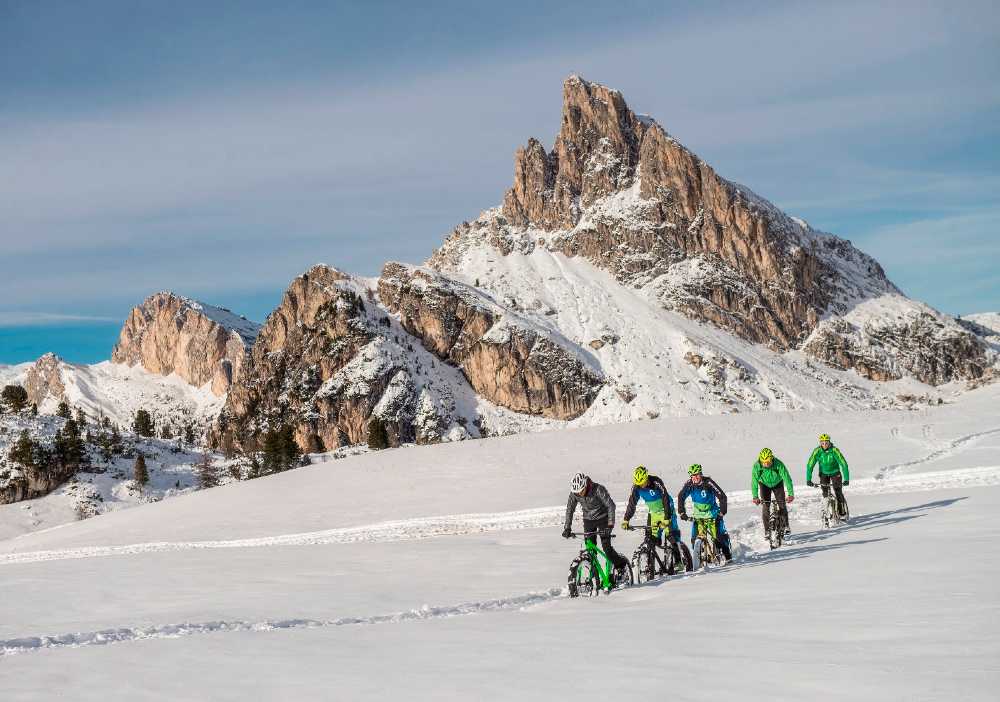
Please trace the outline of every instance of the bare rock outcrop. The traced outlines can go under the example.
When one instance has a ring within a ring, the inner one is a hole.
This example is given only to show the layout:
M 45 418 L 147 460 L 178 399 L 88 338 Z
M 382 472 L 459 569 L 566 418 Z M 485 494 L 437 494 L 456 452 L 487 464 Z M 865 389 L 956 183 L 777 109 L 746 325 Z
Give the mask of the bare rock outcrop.
M 293 425 L 297 442 L 304 451 L 321 451 L 368 441 L 373 417 L 385 427 L 390 446 L 406 442 L 433 443 L 450 434 L 452 439 L 470 436 L 456 407 L 455 382 L 440 368 L 434 368 L 417 354 L 410 338 L 378 304 L 366 282 L 324 265 L 317 265 L 293 281 L 279 305 L 262 328 L 244 370 L 230 389 L 216 432 L 219 441 L 229 438 L 242 447 L 253 447 L 264 431 L 282 425 Z
M 782 352 L 802 348 L 822 320 L 848 315 L 860 302 L 884 296 L 906 299 L 887 278 L 879 263 L 838 237 L 814 230 L 805 222 L 790 217 L 746 188 L 725 179 L 650 118 L 633 114 L 618 91 L 571 76 L 563 86 L 562 126 L 550 152 L 533 138 L 515 154 L 514 182 L 500 207 L 458 227 L 427 263 L 441 272 L 460 271 L 465 250 L 489 244 L 503 254 L 530 254 L 536 245 L 571 256 L 579 256 L 612 273 L 621 284 L 634 288 L 652 287 L 663 306 Z M 832 350 L 831 329 L 803 348 L 836 367 L 855 368 L 872 378 L 888 378 L 903 372 L 931 384 L 978 376 L 992 363 L 981 340 L 951 320 L 942 321 L 947 333 L 928 333 L 919 316 L 922 306 L 914 302 L 914 310 L 865 333 L 872 349 Z M 896 341 L 882 346 L 888 357 L 876 362 L 868 353 L 881 354 L 876 341 L 890 337 Z
M 112 353 L 112 361 L 132 366 L 138 364 L 149 372 L 164 375 L 175 373 L 192 385 L 200 387 L 210 382 L 212 391 L 217 396 L 224 395 L 240 372 L 260 326 L 225 309 L 203 304 L 166 291 L 152 295 L 132 310 L 123 327 Z
M 63 363 L 59 357 L 50 352 L 38 358 L 26 372 L 24 386 L 28 396 L 28 401 L 39 407 L 48 400 L 61 401 L 65 399 L 65 386 L 61 370 Z
M 430 270 L 389 262 L 384 268 L 378 284 L 380 298 L 389 310 L 398 314 L 403 328 L 421 340 L 424 346 L 439 358 L 459 367 L 477 393 L 494 403 L 518 412 L 558 419 L 573 419 L 587 410 L 604 381 L 600 373 L 587 365 L 570 349 L 507 313 L 473 289 Z

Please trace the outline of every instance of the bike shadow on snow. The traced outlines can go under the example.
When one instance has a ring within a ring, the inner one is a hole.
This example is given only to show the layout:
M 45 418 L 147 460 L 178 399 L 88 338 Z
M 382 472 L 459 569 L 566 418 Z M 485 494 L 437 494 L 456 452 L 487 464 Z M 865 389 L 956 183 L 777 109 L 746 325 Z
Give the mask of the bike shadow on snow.
M 828 539 L 839 534 L 867 531 L 905 522 L 924 516 L 931 510 L 947 507 L 968 498 L 964 496 L 933 501 L 926 503 L 866 514 L 851 517 L 849 522 L 829 529 L 819 529 L 792 535 L 789 540 L 788 546 L 812 543 Z
M 968 497 L 957 497 L 852 517 L 849 523 L 832 528 L 794 534 L 781 548 L 770 551 L 754 551 L 737 541 L 734 546 L 741 550 L 730 564 L 722 567 L 711 567 L 708 571 L 696 570 L 667 578 L 658 578 L 653 581 L 634 585 L 629 589 L 664 586 L 671 582 L 701 575 L 707 572 L 723 572 L 769 565 L 778 562 L 810 557 L 819 553 L 845 548 L 887 541 L 889 537 L 883 536 L 832 543 L 819 543 L 835 536 L 857 531 L 861 532 L 901 523 L 924 516 L 931 510 L 948 507 Z M 752 528 L 761 528 L 759 524 Z

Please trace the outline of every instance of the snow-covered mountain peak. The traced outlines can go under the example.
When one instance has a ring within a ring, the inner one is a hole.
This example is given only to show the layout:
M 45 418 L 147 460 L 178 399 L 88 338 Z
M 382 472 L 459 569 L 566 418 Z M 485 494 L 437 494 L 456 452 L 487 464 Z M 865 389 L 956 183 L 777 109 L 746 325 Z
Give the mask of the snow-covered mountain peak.
M 854 369 L 870 378 L 885 379 L 909 376 L 934 384 L 981 377 L 996 360 L 975 334 L 923 304 L 907 299 L 885 274 L 879 263 L 847 242 L 788 215 L 750 189 L 722 177 L 652 120 L 637 118 L 618 91 L 571 76 L 563 85 L 563 119 L 552 150 L 547 152 L 535 138 L 516 151 L 514 181 L 500 208 L 485 211 L 476 221 L 458 226 L 427 264 L 448 275 L 464 274 L 498 256 L 529 255 L 538 247 L 588 262 L 611 273 L 619 285 L 634 289 L 649 288 L 662 307 L 781 352 L 800 349 L 837 368 Z M 486 286 L 497 267 L 487 265 L 474 275 Z M 484 260 L 476 251 L 483 246 L 493 251 Z

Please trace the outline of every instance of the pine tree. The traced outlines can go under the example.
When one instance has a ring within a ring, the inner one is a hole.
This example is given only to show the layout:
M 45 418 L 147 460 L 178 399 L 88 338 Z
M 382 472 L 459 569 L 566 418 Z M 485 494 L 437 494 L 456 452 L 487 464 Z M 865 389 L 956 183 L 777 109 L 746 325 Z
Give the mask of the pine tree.
M 35 462 L 36 444 L 31 438 L 27 430 L 23 429 L 20 434 L 19 437 L 12 447 L 9 453 L 9 459 L 13 462 L 19 463 L 28 468 L 35 467 Z
M 167 424 L 164 424 L 161 430 L 161 439 L 169 440 L 173 438 L 173 434 L 171 426 Z
M 0 400 L 5 405 L 13 412 L 19 412 L 27 405 L 28 397 L 27 391 L 20 385 L 13 384 L 5 386 L 0 394 Z
M 149 475 L 144 456 L 140 453 L 137 457 L 134 464 L 133 473 L 134 480 L 140 488 L 149 482 Z
M 294 466 L 302 454 L 294 436 L 294 427 L 286 424 L 277 429 L 270 430 L 265 434 L 263 444 L 263 469 L 265 473 L 271 473 L 286 470 Z
M 56 415 L 68 420 L 71 418 L 71 411 L 69 405 L 65 401 L 61 401 L 58 405 Z
M 217 486 L 219 483 L 219 470 L 212 460 L 208 452 L 204 452 L 196 467 L 196 471 L 199 487 L 201 489 L 205 489 Z
M 389 441 L 385 425 L 382 419 L 376 415 L 372 415 L 368 424 L 368 445 L 370 449 L 377 450 L 385 449 L 389 447 Z
M 38 408 L 37 403 L 33 403 L 30 412 L 32 417 L 37 417 L 38 415 Z
M 133 429 L 136 434 L 147 438 L 155 436 L 155 425 L 149 412 L 144 409 L 139 409 L 136 413 L 133 424 Z
M 195 442 L 195 436 L 193 427 L 191 424 L 187 424 L 184 428 L 184 434 L 183 432 L 184 442 L 190 446 L 193 446 Z
M 72 419 L 68 419 L 61 430 L 57 431 L 54 441 L 54 449 L 57 460 L 64 466 L 81 466 L 87 464 L 87 456 L 85 447 L 78 424 Z
M 82 428 L 87 427 L 87 417 L 83 410 L 78 407 L 75 413 L 75 419 L 78 425 Z

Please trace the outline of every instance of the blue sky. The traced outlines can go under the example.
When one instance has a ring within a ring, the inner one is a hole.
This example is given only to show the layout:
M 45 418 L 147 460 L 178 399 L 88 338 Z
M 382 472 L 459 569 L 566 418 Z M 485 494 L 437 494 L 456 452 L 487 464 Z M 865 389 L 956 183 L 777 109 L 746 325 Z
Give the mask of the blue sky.
M 262 319 L 273 308 L 290 279 L 319 260 L 361 274 L 376 274 L 384 260 L 423 261 L 455 224 L 500 201 L 511 180 L 513 151 L 533 135 L 549 146 L 558 129 L 561 81 L 572 72 L 622 90 L 633 109 L 653 116 L 719 171 L 822 229 L 842 235 L 878 258 L 902 290 L 951 314 L 1000 309 L 1000 20 L 995 3 L 682 3 L 650 2 L 497 3 L 49 2 L 0 2 L 0 251 L 0 327 L 15 328 L 0 339 L 0 362 L 27 360 L 25 349 L 50 348 L 76 361 L 107 357 L 100 343 L 82 344 L 67 328 L 111 329 L 146 294 L 167 288 Z

